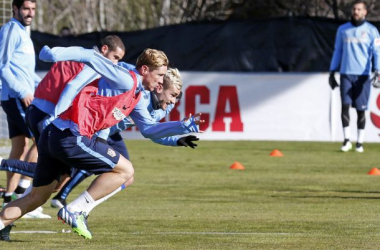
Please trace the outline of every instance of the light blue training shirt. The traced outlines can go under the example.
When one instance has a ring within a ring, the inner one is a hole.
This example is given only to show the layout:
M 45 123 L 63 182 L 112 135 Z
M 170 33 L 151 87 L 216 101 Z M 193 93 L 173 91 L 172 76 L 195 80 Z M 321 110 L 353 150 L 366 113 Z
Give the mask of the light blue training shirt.
M 92 49 L 86 49 L 79 47 L 70 47 L 66 48 L 58 47 L 51 49 L 46 46 L 40 51 L 40 59 L 48 62 L 67 61 L 75 61 L 84 63 L 103 76 L 98 83 L 98 94 L 104 96 L 113 96 L 121 94 L 133 88 L 133 80 L 128 70 L 129 66 L 122 62 L 116 65 L 111 61 Z M 140 100 L 130 114 L 131 117 L 143 136 L 154 140 L 165 137 L 176 135 L 186 134 L 199 131 L 198 127 L 194 122 L 193 118 L 186 120 L 161 123 L 154 120 L 147 109 L 150 99 L 144 98 L 143 92 Z M 63 130 L 69 127 L 74 135 L 79 136 L 79 130 L 77 124 L 69 120 L 64 120 L 57 118 L 52 122 L 55 126 Z M 142 80 L 136 70 L 138 81 L 136 93 L 144 90 Z M 109 134 L 109 128 L 107 133 L 102 133 L 102 138 L 106 139 Z
M 377 28 L 368 22 L 364 22 L 363 24 L 356 27 L 350 22 L 340 25 L 336 35 L 335 48 L 330 66 L 330 71 L 340 71 L 340 74 L 353 75 L 370 75 L 372 67 L 372 56 L 374 59 L 374 70 L 380 70 L 380 37 Z
M 36 63 L 34 47 L 32 41 L 25 28 L 17 19 L 13 18 L 3 26 L 0 31 L 0 78 L 2 85 L 2 89 L 1 100 L 7 100 L 10 98 L 23 98 L 28 94 L 34 95 L 35 86 L 39 83 L 41 79 L 35 72 L 35 65 Z

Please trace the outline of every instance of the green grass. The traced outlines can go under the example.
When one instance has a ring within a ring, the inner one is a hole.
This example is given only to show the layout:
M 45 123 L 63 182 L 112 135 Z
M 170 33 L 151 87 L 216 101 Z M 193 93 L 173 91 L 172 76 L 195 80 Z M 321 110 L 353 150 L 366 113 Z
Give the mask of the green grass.
M 197 149 L 164 147 L 145 141 L 126 141 L 135 169 L 135 183 L 125 191 L 121 192 L 96 208 L 90 215 L 89 226 L 93 233 L 93 240 L 85 240 L 72 233 L 61 233 L 62 229 L 69 229 L 68 225 L 63 225 L 55 219 L 56 210 L 45 205 L 45 211 L 55 218 L 50 220 L 29 220 L 23 219 L 16 222 L 17 227 L 12 230 L 12 243 L 0 242 L 0 249 L 108 249 L 293 249 L 380 249 L 380 176 L 370 176 L 366 174 L 372 167 L 380 167 L 380 144 L 365 144 L 365 152 L 361 154 L 353 152 L 343 153 L 339 152 L 340 143 L 293 142 L 201 141 Z M 92 180 L 88 179 L 69 196 L 69 201 L 76 197 Z M 44 230 L 57 232 L 53 234 L 15 234 L 19 231 Z M 243 171 L 228 169 L 231 164 L 237 160 L 247 168 Z M 279 149 L 284 153 L 284 157 L 269 157 L 270 152 L 274 149 Z M 0 183 L 5 184 L 5 173 L 0 173 Z

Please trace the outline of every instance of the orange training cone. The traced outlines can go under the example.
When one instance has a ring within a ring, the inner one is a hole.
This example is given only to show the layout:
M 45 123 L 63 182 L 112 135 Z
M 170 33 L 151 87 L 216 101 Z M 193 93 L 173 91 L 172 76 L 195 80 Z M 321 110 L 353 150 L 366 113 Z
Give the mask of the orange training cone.
M 280 151 L 276 149 L 274 150 L 270 153 L 270 156 L 279 157 L 283 157 L 283 153 Z
M 372 168 L 368 173 L 368 175 L 375 175 L 379 176 L 380 174 L 380 170 L 377 168 Z
M 238 162 L 234 162 L 230 167 L 230 169 L 239 170 L 245 170 L 244 166 L 240 163 Z

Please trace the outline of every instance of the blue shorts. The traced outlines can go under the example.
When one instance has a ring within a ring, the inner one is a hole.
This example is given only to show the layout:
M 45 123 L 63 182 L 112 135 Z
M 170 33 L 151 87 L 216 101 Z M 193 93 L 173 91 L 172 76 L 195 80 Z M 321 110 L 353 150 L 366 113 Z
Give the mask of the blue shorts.
M 124 157 L 129 160 L 129 154 L 125 143 L 120 133 L 116 133 L 113 135 L 109 136 L 108 140 L 107 138 L 107 143 L 114 149 L 118 152 Z
M 370 76 L 364 75 L 346 75 L 342 74 L 340 78 L 340 86 L 342 105 L 350 105 L 358 110 L 362 111 L 367 110 L 370 93 L 371 84 L 370 81 Z
M 9 137 L 10 139 L 17 136 L 23 135 L 28 138 L 33 138 L 33 134 L 32 133 L 29 129 L 26 123 L 25 118 L 25 112 L 26 108 L 20 99 L 12 98 L 8 99 L 10 100 L 5 101 L 1 101 L 1 104 L 3 109 L 7 116 L 8 127 L 9 133 Z
M 35 137 L 36 142 L 38 142 L 43 129 L 43 121 L 50 116 L 35 106 L 34 105 L 30 105 L 26 110 L 26 112 L 25 119 L 28 126 L 32 132 Z
M 55 180 L 59 181 L 62 173 L 67 171 L 72 167 L 88 171 L 97 174 L 111 171 L 115 167 L 121 155 L 106 143 L 100 142 L 95 139 L 91 139 L 83 136 L 76 136 L 68 129 L 62 131 L 50 123 L 42 132 L 38 145 L 39 155 L 35 175 L 33 181 L 33 186 L 36 187 L 48 185 L 52 183 Z

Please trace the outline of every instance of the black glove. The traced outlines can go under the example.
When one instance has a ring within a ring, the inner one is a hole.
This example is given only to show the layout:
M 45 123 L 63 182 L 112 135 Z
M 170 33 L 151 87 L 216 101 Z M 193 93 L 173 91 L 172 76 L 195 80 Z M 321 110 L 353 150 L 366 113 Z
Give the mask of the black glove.
M 177 144 L 179 146 L 181 146 L 188 147 L 188 146 L 194 149 L 197 145 L 198 144 L 193 143 L 193 141 L 197 141 L 200 139 L 198 138 L 197 137 L 193 135 L 189 135 L 189 136 L 182 137 L 178 139 Z
M 336 73 L 334 72 L 330 72 L 329 80 L 329 84 L 332 90 L 334 90 L 334 88 L 339 86 L 339 85 L 336 80 L 334 74 Z
M 380 88 L 380 71 L 378 71 L 376 70 L 374 75 L 372 79 L 371 78 L 371 83 L 373 87 L 378 88 Z

